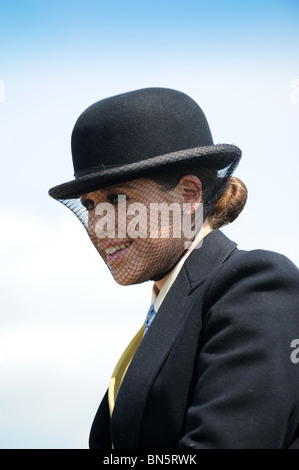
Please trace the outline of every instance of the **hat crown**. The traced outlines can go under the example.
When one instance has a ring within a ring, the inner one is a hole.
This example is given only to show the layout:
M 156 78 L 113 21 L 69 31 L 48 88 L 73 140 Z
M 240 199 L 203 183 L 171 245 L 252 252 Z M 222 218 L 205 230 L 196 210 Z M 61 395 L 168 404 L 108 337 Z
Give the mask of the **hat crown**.
M 74 127 L 72 135 L 72 152 L 75 175 L 90 168 L 102 166 L 104 168 L 135 163 L 158 156 L 193 148 L 213 145 L 213 141 L 207 120 L 203 112 L 196 102 L 184 93 L 166 88 L 146 88 L 110 97 L 97 102 L 86 109 L 79 117 Z

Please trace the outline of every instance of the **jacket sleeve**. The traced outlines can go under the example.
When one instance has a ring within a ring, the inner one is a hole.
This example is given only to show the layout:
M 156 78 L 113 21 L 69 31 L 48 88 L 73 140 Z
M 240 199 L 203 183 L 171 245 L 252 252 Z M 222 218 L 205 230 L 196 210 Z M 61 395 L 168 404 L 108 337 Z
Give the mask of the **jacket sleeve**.
M 184 434 L 179 443 L 179 448 L 221 448 L 226 449 L 287 448 L 293 441 L 299 421 L 299 365 L 291 361 L 291 341 L 299 336 L 299 276 L 297 267 L 283 256 L 267 251 L 258 250 L 250 252 L 242 252 L 225 263 L 218 271 L 207 291 L 203 312 L 203 325 L 198 358 L 195 390 L 188 409 Z

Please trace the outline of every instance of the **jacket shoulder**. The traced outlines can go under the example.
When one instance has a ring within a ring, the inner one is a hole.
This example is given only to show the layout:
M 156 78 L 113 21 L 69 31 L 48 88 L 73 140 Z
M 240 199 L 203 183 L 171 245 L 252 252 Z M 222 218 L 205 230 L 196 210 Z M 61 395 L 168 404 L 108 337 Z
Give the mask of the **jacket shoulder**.
M 236 249 L 209 277 L 206 287 L 205 299 L 206 303 L 210 305 L 217 301 L 226 302 L 229 304 L 239 305 L 239 315 L 243 316 L 248 309 L 250 305 L 255 305 L 255 309 L 260 311 L 263 315 L 270 311 L 275 312 L 283 312 L 287 315 L 298 315 L 299 301 L 299 270 L 295 264 L 288 258 L 284 255 L 274 252 L 260 249 L 249 251 L 240 250 Z
M 237 269 L 239 274 L 251 272 L 251 274 L 262 271 L 290 278 L 294 277 L 299 281 L 299 269 L 289 258 L 282 254 L 268 250 L 258 249 L 248 251 L 238 249 L 234 250 L 226 261 L 221 267 L 225 271 L 236 273 Z

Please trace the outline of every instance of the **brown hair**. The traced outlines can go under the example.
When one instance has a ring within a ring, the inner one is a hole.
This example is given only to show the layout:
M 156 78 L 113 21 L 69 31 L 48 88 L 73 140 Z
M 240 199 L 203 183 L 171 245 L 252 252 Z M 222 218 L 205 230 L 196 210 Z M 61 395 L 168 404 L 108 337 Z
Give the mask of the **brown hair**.
M 243 209 L 246 203 L 248 194 L 247 189 L 244 183 L 239 179 L 235 177 L 230 177 L 229 181 L 223 193 L 214 206 L 213 206 L 208 215 L 208 220 L 212 229 L 219 228 L 232 222 L 237 218 Z
M 211 208 L 208 213 L 207 218 L 212 229 L 219 228 L 232 222 L 237 218 L 245 206 L 247 199 L 247 189 L 244 183 L 239 179 L 235 177 L 230 177 L 221 196 Z M 150 176 L 154 181 L 163 186 L 165 190 L 169 190 L 175 187 L 181 177 L 187 174 L 192 174 L 198 177 L 203 184 L 203 202 L 207 204 L 210 194 L 210 189 L 214 187 L 221 178 L 218 177 L 216 169 L 205 168 L 195 169 L 191 168 L 187 171 L 177 171 L 179 170 L 169 171 L 167 175 L 161 175 L 154 174 Z

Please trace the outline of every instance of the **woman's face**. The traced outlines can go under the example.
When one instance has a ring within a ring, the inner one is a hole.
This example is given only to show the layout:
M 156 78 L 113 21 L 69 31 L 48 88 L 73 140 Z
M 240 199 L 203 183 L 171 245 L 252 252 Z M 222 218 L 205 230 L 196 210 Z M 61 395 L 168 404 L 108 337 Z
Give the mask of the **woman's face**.
M 172 267 L 183 253 L 185 239 L 181 233 L 182 223 L 182 214 L 180 210 L 182 203 L 181 193 L 176 187 L 172 190 L 165 190 L 162 186 L 148 178 L 141 178 L 132 181 L 109 187 L 89 193 L 81 197 L 81 201 L 88 211 L 88 230 L 90 238 L 100 254 L 109 267 L 116 282 L 123 285 L 127 285 L 141 283 L 147 280 L 157 280 L 163 277 Z

